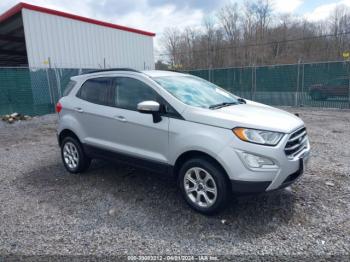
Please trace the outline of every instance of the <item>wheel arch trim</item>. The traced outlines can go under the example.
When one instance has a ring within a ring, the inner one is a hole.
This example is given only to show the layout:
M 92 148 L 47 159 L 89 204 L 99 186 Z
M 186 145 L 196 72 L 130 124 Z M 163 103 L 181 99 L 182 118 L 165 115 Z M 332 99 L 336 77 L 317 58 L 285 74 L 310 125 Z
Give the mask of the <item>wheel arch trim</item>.
M 203 158 L 207 159 L 211 162 L 212 162 L 220 168 L 224 173 L 227 179 L 229 179 L 228 173 L 224 167 L 224 166 L 216 156 L 200 150 L 189 150 L 182 153 L 177 157 L 173 167 L 173 174 L 176 179 L 178 176 L 179 171 L 181 167 L 187 160 L 195 158 Z

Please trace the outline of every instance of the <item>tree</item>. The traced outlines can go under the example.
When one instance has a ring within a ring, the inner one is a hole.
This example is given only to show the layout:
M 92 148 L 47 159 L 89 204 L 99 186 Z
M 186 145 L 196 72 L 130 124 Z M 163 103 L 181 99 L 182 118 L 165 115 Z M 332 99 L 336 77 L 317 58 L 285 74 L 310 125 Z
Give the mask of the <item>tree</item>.
M 290 63 L 296 63 L 301 59 L 305 61 L 325 61 L 342 59 L 342 52 L 350 50 L 350 10 L 343 6 L 339 6 L 334 10 L 329 18 L 320 22 L 313 22 L 290 15 L 273 13 L 272 6 L 270 0 L 247 0 L 241 4 L 230 3 L 218 10 L 215 16 L 206 16 L 200 30 L 188 27 L 181 31 L 176 28 L 167 28 L 163 35 L 163 44 L 171 68 L 191 69 L 196 68 L 211 68 Z M 326 37 L 318 37 L 324 34 L 331 34 Z
M 177 65 L 178 61 L 179 51 L 180 53 L 180 48 L 179 46 L 181 38 L 180 37 L 180 31 L 176 28 L 166 28 L 163 34 L 163 41 L 165 44 L 165 48 L 167 51 L 170 57 L 170 62 L 171 66 L 173 66 Z
M 229 44 L 230 48 L 230 56 L 231 60 L 228 61 L 232 63 L 237 59 L 237 47 L 239 43 L 240 39 L 240 28 L 241 30 L 240 22 L 240 18 L 238 4 L 236 3 L 230 3 L 225 6 L 221 8 L 218 12 L 217 16 L 225 33 L 225 37 Z
M 349 40 L 348 36 L 343 33 L 347 32 L 350 28 L 349 10 L 346 6 L 342 5 L 338 5 L 330 16 L 329 22 L 330 24 L 330 28 L 331 34 L 334 34 L 334 39 L 333 44 L 335 48 L 333 50 L 336 52 L 332 55 L 339 57 L 346 48 L 349 48 L 349 45 L 346 45 L 346 42 L 350 42 L 347 40 Z

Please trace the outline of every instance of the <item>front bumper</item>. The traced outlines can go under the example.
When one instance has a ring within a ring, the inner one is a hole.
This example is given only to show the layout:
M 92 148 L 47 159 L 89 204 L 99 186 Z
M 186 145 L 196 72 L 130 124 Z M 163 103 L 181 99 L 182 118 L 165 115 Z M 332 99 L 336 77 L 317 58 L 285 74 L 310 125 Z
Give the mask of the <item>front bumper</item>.
M 276 190 L 286 187 L 295 182 L 303 173 L 306 165 L 309 159 L 310 151 L 310 145 L 307 139 L 307 147 L 295 157 L 291 158 L 286 156 L 284 149 L 289 137 L 287 134 L 277 146 L 271 147 L 258 145 L 236 140 L 222 150 L 217 156 L 220 163 L 222 164 L 228 175 L 232 185 L 232 191 L 239 194 L 244 193 L 257 193 Z M 269 169 L 249 168 L 239 155 L 242 151 L 268 158 L 272 160 L 277 165 L 274 167 Z
M 269 188 L 272 182 L 273 181 L 257 181 L 255 182 L 251 181 L 247 181 L 231 180 L 231 184 L 232 192 L 235 194 L 252 194 L 264 192 Z M 281 184 L 278 188 L 277 188 L 273 190 L 281 189 L 287 187 L 293 183 L 303 174 L 304 170 L 304 164 L 302 159 L 300 159 L 299 164 L 299 169 L 295 172 L 289 175 Z

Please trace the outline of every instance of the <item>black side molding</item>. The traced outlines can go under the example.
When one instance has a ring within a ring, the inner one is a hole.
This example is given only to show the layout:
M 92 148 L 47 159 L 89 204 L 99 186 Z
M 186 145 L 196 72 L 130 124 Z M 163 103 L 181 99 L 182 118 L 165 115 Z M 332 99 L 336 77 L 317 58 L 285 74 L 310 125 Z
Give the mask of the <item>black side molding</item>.
M 84 151 L 89 157 L 94 158 L 104 159 L 113 162 L 120 162 L 128 165 L 133 166 L 140 168 L 146 169 L 153 172 L 173 176 L 174 167 L 171 165 L 155 161 L 150 160 L 143 158 L 136 157 L 121 153 L 103 149 L 94 146 L 83 144 Z

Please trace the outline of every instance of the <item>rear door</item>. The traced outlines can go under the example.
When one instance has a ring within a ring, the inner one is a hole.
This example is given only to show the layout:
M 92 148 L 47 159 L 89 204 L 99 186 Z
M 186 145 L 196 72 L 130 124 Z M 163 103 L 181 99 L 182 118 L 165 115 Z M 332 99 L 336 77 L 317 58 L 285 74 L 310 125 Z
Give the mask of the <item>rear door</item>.
M 113 82 L 113 78 L 107 77 L 100 77 L 87 80 L 82 86 L 76 95 L 79 101 L 74 109 L 75 111 L 75 116 L 79 123 L 81 128 L 80 132 L 83 142 L 92 145 L 101 147 L 108 142 L 108 130 L 104 127 L 109 124 L 112 117 L 109 113 L 110 106 L 109 102 L 111 87 Z
M 141 80 L 131 77 L 115 77 L 112 90 L 113 107 L 110 109 L 113 115 L 114 123 L 109 123 L 108 127 L 111 133 L 111 141 L 115 150 L 125 154 L 143 159 L 168 164 L 168 136 L 169 118 L 162 115 L 162 120 L 158 123 L 153 123 L 153 118 L 151 114 L 144 114 L 137 111 L 137 104 L 143 101 L 158 101 L 160 98 L 157 92 L 151 87 Z

